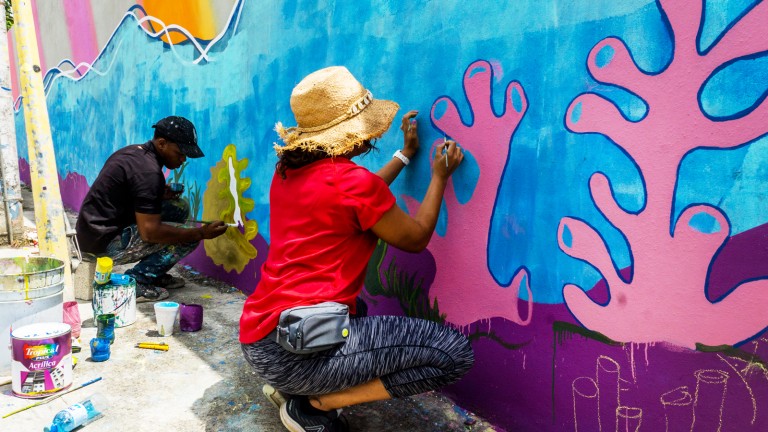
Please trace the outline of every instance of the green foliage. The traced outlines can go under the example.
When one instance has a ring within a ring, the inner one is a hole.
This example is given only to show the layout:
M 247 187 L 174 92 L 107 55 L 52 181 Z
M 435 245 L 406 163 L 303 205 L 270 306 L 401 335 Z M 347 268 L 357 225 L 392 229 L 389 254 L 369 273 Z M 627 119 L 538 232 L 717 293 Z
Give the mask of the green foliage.
M 190 204 L 190 219 L 194 220 L 198 219 L 198 213 L 200 209 L 202 197 L 201 187 L 196 184 L 198 183 L 193 182 L 192 186 L 184 189 L 187 191 L 187 199 Z
M 383 282 L 379 276 L 388 245 L 380 240 L 370 262 L 366 275 L 365 284 L 368 291 L 371 295 L 379 295 L 389 298 L 396 298 L 399 302 L 401 308 L 406 316 L 430 320 L 441 324 L 445 323 L 446 315 L 440 313 L 437 299 L 430 305 L 428 296 L 423 291 L 423 279 L 416 280 L 416 276 L 398 270 L 394 258 L 390 263 L 384 275 L 385 280 Z
M 5 0 L 5 8 L 6 26 L 6 30 L 9 31 L 14 22 L 14 20 L 11 0 Z
M 474 341 L 479 339 L 486 338 L 491 340 L 497 343 L 506 349 L 511 350 L 518 350 L 528 345 L 532 341 L 528 341 L 521 343 L 511 343 L 504 340 L 494 331 L 483 331 L 477 328 L 466 337 L 471 341 Z
M 189 162 L 185 161 L 178 169 L 174 169 L 168 179 L 168 183 L 182 183 L 183 185 L 183 174 L 185 169 Z
M 365 278 L 365 286 L 369 294 L 373 296 L 383 296 L 387 298 L 396 298 L 399 302 L 401 308 L 406 316 L 425 319 L 445 325 L 447 315 L 439 312 L 438 298 L 430 305 L 428 296 L 423 291 L 423 279 L 416 280 L 415 275 L 410 275 L 405 272 L 398 270 L 394 259 L 390 262 L 382 281 L 381 270 L 388 245 L 380 239 L 369 262 Z M 531 342 L 511 343 L 504 340 L 494 331 L 483 331 L 477 327 L 467 336 L 470 341 L 481 339 L 489 339 L 509 350 L 519 350 Z
M 374 295 L 374 293 L 383 293 L 384 291 L 380 276 L 380 271 L 387 248 L 387 244 L 383 241 L 379 240 L 370 260 L 369 261 L 365 277 L 364 284 L 368 292 Z
M 191 186 L 188 187 L 185 183 L 184 172 L 189 162 L 185 161 L 179 168 L 173 170 L 167 179 L 167 183 L 180 183 L 184 185 L 185 196 L 190 205 L 190 220 L 198 220 L 198 214 L 200 210 L 202 201 L 202 191 L 200 186 L 194 180 Z

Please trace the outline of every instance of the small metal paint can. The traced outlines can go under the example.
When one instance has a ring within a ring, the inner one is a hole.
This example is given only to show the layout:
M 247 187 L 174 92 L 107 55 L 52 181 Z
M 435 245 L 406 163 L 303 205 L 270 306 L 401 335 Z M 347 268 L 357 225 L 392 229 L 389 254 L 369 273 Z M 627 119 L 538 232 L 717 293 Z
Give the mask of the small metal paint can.
M 11 334 L 12 362 L 11 366 L 12 378 L 12 391 L 16 396 L 24 398 L 42 398 L 70 387 L 73 380 L 72 372 L 71 335 L 71 325 L 64 323 L 50 322 L 32 324 L 14 329 Z
M 95 317 L 104 314 L 115 314 L 114 327 L 118 328 L 128 326 L 132 324 L 136 321 L 136 282 L 134 278 L 129 275 L 123 274 L 112 274 L 109 283 L 95 287 L 92 300 L 92 306 Z

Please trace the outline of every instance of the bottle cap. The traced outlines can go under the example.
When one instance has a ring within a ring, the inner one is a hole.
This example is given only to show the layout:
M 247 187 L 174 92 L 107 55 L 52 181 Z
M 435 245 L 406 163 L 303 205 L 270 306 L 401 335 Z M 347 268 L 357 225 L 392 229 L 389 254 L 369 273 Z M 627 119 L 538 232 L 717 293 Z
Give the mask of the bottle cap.
M 96 271 L 102 272 L 105 273 L 110 272 L 113 266 L 113 260 L 109 257 L 99 257 L 96 261 Z

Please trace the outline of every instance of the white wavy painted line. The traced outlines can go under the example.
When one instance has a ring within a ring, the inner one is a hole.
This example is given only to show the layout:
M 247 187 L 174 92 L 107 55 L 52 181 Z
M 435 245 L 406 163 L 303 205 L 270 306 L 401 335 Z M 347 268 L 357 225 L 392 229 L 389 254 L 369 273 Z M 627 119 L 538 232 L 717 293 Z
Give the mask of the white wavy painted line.
M 67 59 L 62 60 L 57 66 L 49 71 L 58 71 L 59 73 L 54 75 L 44 90 L 45 91 L 46 98 L 52 85 L 58 78 L 63 77 L 67 78 L 73 81 L 78 81 L 84 78 L 88 73 L 93 72 L 100 76 L 105 76 L 111 69 L 117 58 L 117 56 L 113 56 L 112 60 L 104 71 L 97 69 L 87 62 L 82 62 L 76 65 L 73 69 L 65 70 L 60 69 L 60 65 L 67 63 L 74 64 L 71 60 Z M 115 48 L 115 54 L 119 51 L 123 41 L 121 40 Z M 85 67 L 86 71 L 81 74 L 77 72 L 80 67 Z
M 145 16 L 145 18 L 140 18 L 132 11 L 126 12 L 121 21 L 115 28 L 102 49 L 97 56 L 94 62 L 101 57 L 114 38 L 123 21 L 129 17 L 133 18 L 144 32 L 154 37 L 162 33 L 168 34 L 168 29 L 177 29 L 183 33 L 193 44 L 201 54 L 195 61 L 191 62 L 180 57 L 174 49 L 169 37 L 169 44 L 175 56 L 184 64 L 198 64 L 204 57 L 207 61 L 211 61 L 207 54 L 216 43 L 223 38 L 234 18 L 235 22 L 232 31 L 236 32 L 240 20 L 243 0 L 239 0 L 234 5 L 227 20 L 226 24 L 218 35 L 208 43 L 205 48 L 201 47 L 195 38 L 185 28 L 175 25 L 167 26 L 159 19 L 149 16 Z M 72 70 L 63 71 L 60 66 L 67 62 L 74 64 L 72 60 L 64 59 L 58 63 L 56 67 L 49 70 L 48 73 L 52 71 L 59 71 L 53 77 L 44 90 L 46 98 L 51 86 L 55 80 L 62 76 L 75 81 L 79 81 L 92 71 L 102 76 L 109 72 L 117 56 L 114 56 L 106 70 L 102 72 L 95 68 L 91 63 L 85 62 L 78 63 Z M 141 24 L 147 21 L 152 21 L 162 25 L 163 29 L 159 32 L 153 33 L 144 28 Z M 20 95 L 13 104 L 17 112 L 20 108 L 22 96 Z M 82 67 L 86 67 L 86 71 L 77 77 L 72 76 L 76 70 Z M 122 43 L 122 39 L 114 50 L 116 55 Z
M 114 56 L 107 66 L 106 70 L 102 71 L 85 62 L 79 63 L 73 69 L 63 70 L 58 67 L 67 62 L 74 64 L 71 60 L 67 59 L 62 60 L 55 68 L 51 68 L 48 72 L 54 71 L 58 71 L 48 83 L 43 90 L 45 97 L 48 97 L 48 93 L 50 92 L 54 82 L 58 79 L 62 77 L 75 81 L 79 81 L 91 72 L 104 77 L 112 68 L 118 56 Z M 115 49 L 115 53 L 119 52 L 122 45 L 123 45 L 123 41 L 120 41 Z M 82 67 L 87 68 L 82 74 L 76 71 Z M 17 99 L 21 100 L 21 96 Z
M 184 28 L 175 24 L 168 26 L 165 25 L 163 21 L 151 16 L 147 16 L 139 19 L 134 13 L 129 13 L 137 19 L 137 24 L 149 35 L 153 37 L 159 37 L 160 35 L 164 35 L 168 36 L 168 43 L 170 46 L 171 50 L 182 63 L 188 65 L 198 64 L 203 59 L 210 62 L 211 61 L 207 54 L 207 50 L 201 46 L 193 36 Z M 175 46 L 171 41 L 169 30 L 177 30 L 181 31 L 198 51 L 202 54 L 191 62 L 180 57 L 176 51 Z M 152 22 L 162 26 L 161 30 L 156 32 L 152 32 L 146 29 L 141 25 L 147 22 Z
M 242 219 L 240 206 L 239 205 L 239 201 L 237 187 L 237 178 L 233 164 L 233 158 L 229 156 L 228 162 L 228 166 L 230 178 L 229 186 L 230 192 L 234 199 L 235 206 L 234 213 L 234 222 L 238 224 L 238 226 L 244 226 L 244 223 Z
M 217 42 L 223 38 L 234 18 L 235 22 L 232 32 L 235 32 L 239 24 L 242 8 L 242 0 L 240 0 L 234 4 L 226 23 L 221 32 L 204 47 L 200 45 L 195 37 L 186 28 L 173 24 L 167 27 L 162 20 L 149 15 L 139 18 L 134 11 L 127 12 L 125 16 L 129 15 L 136 19 L 139 26 L 149 35 L 156 38 L 162 34 L 168 36 L 168 42 L 174 55 L 184 64 L 197 64 L 204 59 L 210 62 L 211 60 L 208 56 L 209 51 Z M 184 34 L 201 55 L 191 62 L 180 57 L 176 52 L 170 37 L 169 30 L 178 30 Z M 149 21 L 162 25 L 162 29 L 156 32 L 152 32 L 140 25 Z
M 207 44 L 202 53 L 202 55 L 207 55 L 208 51 L 220 40 L 223 38 L 233 19 L 236 19 L 232 30 L 233 34 L 237 30 L 239 23 L 242 10 L 242 0 L 239 0 L 232 9 L 225 25 L 220 33 Z M 234 16 L 236 12 L 237 16 Z M 190 38 L 191 35 L 187 37 Z M 195 40 L 193 37 L 191 39 Z

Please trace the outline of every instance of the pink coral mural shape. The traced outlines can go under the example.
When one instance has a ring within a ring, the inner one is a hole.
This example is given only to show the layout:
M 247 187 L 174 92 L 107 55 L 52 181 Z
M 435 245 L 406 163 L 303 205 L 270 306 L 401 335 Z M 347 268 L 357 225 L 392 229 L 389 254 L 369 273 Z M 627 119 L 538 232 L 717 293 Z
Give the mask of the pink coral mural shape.
M 757 139 L 768 132 L 768 103 L 763 101 L 746 115 L 728 119 L 711 119 L 701 108 L 699 95 L 707 80 L 726 63 L 768 50 L 768 2 L 762 2 L 749 11 L 706 52 L 699 52 L 696 37 L 702 24 L 702 2 L 664 0 L 658 2 L 668 19 L 673 39 L 673 58 L 667 67 L 655 74 L 642 72 L 634 63 L 628 49 L 619 38 L 605 38 L 592 49 L 588 58 L 588 70 L 597 81 L 622 87 L 644 100 L 648 108 L 646 116 L 637 122 L 628 121 L 613 103 L 594 93 L 582 94 L 573 100 L 566 114 L 566 126 L 575 133 L 597 133 L 607 136 L 633 160 L 639 169 L 645 187 L 646 199 L 644 207 L 637 213 L 627 212 L 617 204 L 607 177 L 601 173 L 594 173 L 589 183 L 592 199 L 599 210 L 627 239 L 633 259 L 632 279 L 628 282 L 619 277 L 603 240 L 597 231 L 586 222 L 570 217 L 562 218 L 558 230 L 558 245 L 566 254 L 589 263 L 603 275 L 609 288 L 610 297 L 607 305 L 596 304 L 578 285 L 566 284 L 563 291 L 565 302 L 576 319 L 586 327 L 622 342 L 668 342 L 694 349 L 697 343 L 711 346 L 737 344 L 754 336 L 768 326 L 768 280 L 746 281 L 718 300 L 710 302 L 706 295 L 706 279 L 712 261 L 731 232 L 727 216 L 711 205 L 693 204 L 686 208 L 674 222 L 673 215 L 678 169 L 685 155 L 697 148 L 733 148 Z M 712 230 L 701 230 L 695 219 L 708 221 Z
M 450 180 L 444 196 L 445 204 L 449 217 L 445 236 L 433 236 L 428 247 L 434 257 L 437 268 L 435 278 L 429 292 L 431 301 L 438 300 L 440 312 L 446 314 L 446 321 L 461 327 L 482 319 L 501 317 L 522 325 L 531 323 L 533 300 L 528 271 L 522 268 L 517 271 L 507 289 L 500 286 L 493 278 L 487 265 L 488 238 L 495 197 L 509 152 L 511 139 L 527 108 L 527 99 L 520 83 L 513 81 L 507 85 L 504 111 L 499 117 L 493 112 L 492 100 L 493 69 L 489 62 L 477 61 L 469 66 L 464 75 L 464 88 L 473 116 L 473 122 L 470 126 L 463 122 L 454 102 L 449 97 L 441 97 L 433 104 L 431 118 L 436 127 L 474 156 L 480 169 L 474 195 L 467 203 L 461 204 L 457 198 L 452 181 Z M 524 287 L 528 295 L 528 308 L 526 318 L 522 318 L 518 308 L 519 290 Z M 419 205 L 413 197 L 404 196 L 407 208 L 414 215 Z M 446 112 L 438 118 L 435 113 L 440 104 L 448 105 Z

